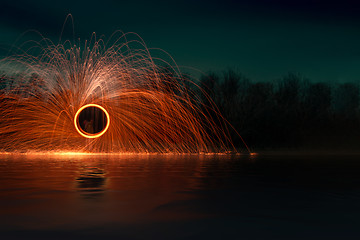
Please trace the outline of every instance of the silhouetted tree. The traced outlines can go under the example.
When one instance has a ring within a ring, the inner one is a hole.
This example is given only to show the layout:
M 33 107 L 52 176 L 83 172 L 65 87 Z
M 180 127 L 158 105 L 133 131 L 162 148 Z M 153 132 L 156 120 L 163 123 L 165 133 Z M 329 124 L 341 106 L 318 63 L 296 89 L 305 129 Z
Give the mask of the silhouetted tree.
M 305 112 L 309 114 L 310 119 L 322 118 L 326 118 L 329 113 L 331 105 L 331 89 L 329 85 L 325 83 L 316 83 L 310 85 L 305 94 L 304 109 Z
M 277 117 L 274 113 L 275 102 L 274 99 L 273 84 L 268 82 L 260 82 L 251 85 L 248 89 L 245 99 L 242 103 L 243 108 L 247 110 L 242 112 L 244 113 L 238 117 L 241 118 L 245 118 L 246 122 L 245 129 L 250 127 L 251 131 L 246 133 L 247 137 L 250 141 L 255 143 L 259 146 L 265 147 L 266 143 L 268 145 L 274 143 L 273 138 L 277 134 L 272 131 L 274 128 L 274 122 L 276 122 L 276 117 Z M 244 128 L 244 124 L 242 127 Z
M 356 115 L 358 111 L 360 98 L 359 97 L 359 86 L 352 83 L 343 83 L 338 86 L 335 91 L 334 96 L 334 110 L 336 114 L 340 114 L 349 117 Z
M 201 92 L 199 93 L 203 103 L 207 106 L 211 106 L 214 102 L 217 106 L 220 106 L 220 102 L 221 98 L 219 87 L 220 77 L 216 74 L 213 72 L 211 72 L 206 75 L 202 75 L 200 78 L 200 86 Z

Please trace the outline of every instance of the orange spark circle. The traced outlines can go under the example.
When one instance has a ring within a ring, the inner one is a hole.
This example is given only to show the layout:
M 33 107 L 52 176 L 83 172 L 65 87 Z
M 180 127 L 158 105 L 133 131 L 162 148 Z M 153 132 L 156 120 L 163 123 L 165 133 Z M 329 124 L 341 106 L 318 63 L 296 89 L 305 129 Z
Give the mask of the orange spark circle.
M 105 108 L 97 104 L 87 104 L 79 108 L 79 109 L 76 113 L 74 119 L 74 125 L 79 134 L 86 138 L 96 138 L 101 136 L 106 132 L 109 127 L 110 122 L 110 118 L 108 113 Z M 78 117 L 81 111 L 88 107 L 96 107 L 102 110 L 105 114 L 107 119 L 107 123 L 105 127 L 101 132 L 94 134 L 88 133 L 82 130 L 80 126 L 78 126 L 79 124 Z

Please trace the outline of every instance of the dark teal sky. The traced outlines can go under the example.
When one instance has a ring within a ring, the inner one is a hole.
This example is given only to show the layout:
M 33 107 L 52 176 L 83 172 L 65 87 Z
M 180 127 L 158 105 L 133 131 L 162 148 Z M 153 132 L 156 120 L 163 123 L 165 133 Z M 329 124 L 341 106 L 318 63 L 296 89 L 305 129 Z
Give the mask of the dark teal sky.
M 73 15 L 75 23 L 75 36 L 84 39 L 89 38 L 92 32 L 109 36 L 116 30 L 138 33 L 145 41 L 149 47 L 160 48 L 170 53 L 179 65 L 192 67 L 204 71 L 212 70 L 219 71 L 230 67 L 240 71 L 254 80 L 273 80 L 290 72 L 295 72 L 316 81 L 360 81 L 360 13 L 360 3 L 353 1 L 294 0 L 290 1 L 281 0 L 205 1 L 87 1 L 80 2 L 67 0 L 55 2 L 49 1 L 5 1 L 1 1 L 0 15 L 1 46 L 12 44 L 20 34 L 29 29 L 37 29 L 46 36 L 56 40 L 60 34 L 62 25 L 68 12 Z M 65 37 L 71 37 L 70 29 L 66 30 Z

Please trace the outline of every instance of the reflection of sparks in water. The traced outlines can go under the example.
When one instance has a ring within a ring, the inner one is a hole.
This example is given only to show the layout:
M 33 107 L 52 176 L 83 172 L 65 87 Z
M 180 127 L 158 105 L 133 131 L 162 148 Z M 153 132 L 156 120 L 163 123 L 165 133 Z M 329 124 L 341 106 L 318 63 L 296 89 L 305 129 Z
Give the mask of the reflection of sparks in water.
M 81 172 L 80 176 L 76 179 L 78 191 L 82 194 L 81 195 L 87 199 L 95 199 L 103 195 L 105 190 L 105 185 L 106 181 L 105 172 L 103 169 L 96 167 L 83 167 L 83 169 Z
M 147 152 L 202 152 L 225 151 L 233 148 L 224 121 L 213 106 L 204 106 L 199 99 L 199 88 L 196 83 L 180 73 L 176 65 L 168 63 L 165 69 L 154 62 L 163 60 L 153 58 L 142 40 L 127 40 L 128 34 L 122 34 L 110 47 L 102 39 L 86 42 L 82 47 L 69 43 L 56 45 L 44 38 L 22 53 L 2 59 L 0 66 L 5 72 L 13 74 L 2 78 L 6 86 L 0 93 L 0 149 L 7 151 L 25 150 L 40 151 Z M 77 115 L 82 107 L 90 103 L 94 106 L 102 106 L 109 121 L 105 130 L 96 135 L 84 134 L 77 126 Z M 132 48 L 130 44 L 137 44 L 137 48 Z M 33 54 L 34 49 L 39 51 Z

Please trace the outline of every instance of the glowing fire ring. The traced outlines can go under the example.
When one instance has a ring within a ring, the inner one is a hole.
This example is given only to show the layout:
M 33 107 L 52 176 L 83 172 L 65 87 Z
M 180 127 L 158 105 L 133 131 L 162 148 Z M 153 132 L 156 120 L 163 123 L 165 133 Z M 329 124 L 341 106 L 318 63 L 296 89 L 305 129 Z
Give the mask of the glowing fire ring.
M 110 118 L 108 113 L 105 108 L 97 104 L 87 104 L 78 109 L 78 110 L 75 115 L 74 120 L 74 125 L 76 129 L 79 134 L 86 138 L 97 138 L 101 136 L 108 130 L 110 122 Z M 89 107 L 94 107 L 98 108 L 104 112 L 106 116 L 107 121 L 106 125 L 104 129 L 98 133 L 94 134 L 88 133 L 83 130 L 82 129 L 79 125 L 79 115 L 82 111 L 83 110 Z

